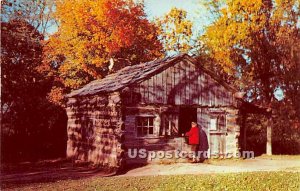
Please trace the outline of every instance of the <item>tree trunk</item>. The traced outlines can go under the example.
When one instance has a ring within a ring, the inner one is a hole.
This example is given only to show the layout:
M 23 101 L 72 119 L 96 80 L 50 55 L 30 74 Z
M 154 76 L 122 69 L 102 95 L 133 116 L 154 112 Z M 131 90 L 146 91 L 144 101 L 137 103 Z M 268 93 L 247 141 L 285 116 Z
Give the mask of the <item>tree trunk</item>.
M 267 137 L 266 150 L 266 154 L 268 155 L 272 155 L 272 131 L 271 116 L 268 120 L 267 129 Z
M 246 151 L 247 149 L 247 133 L 246 124 L 246 120 L 247 116 L 245 112 L 242 117 L 242 121 L 243 135 L 243 151 Z

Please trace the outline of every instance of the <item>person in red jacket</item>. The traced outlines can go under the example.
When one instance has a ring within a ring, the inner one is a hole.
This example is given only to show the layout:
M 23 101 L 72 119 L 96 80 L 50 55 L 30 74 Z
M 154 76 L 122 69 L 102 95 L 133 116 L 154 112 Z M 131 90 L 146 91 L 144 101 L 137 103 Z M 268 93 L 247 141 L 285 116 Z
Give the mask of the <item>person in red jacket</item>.
M 197 123 L 193 122 L 192 121 L 191 126 L 192 126 L 189 132 L 188 131 L 185 135 L 189 137 L 189 143 L 191 146 L 191 150 L 196 153 L 195 154 L 193 158 L 194 158 L 194 162 L 196 159 L 200 141 L 199 138 L 199 129 Z

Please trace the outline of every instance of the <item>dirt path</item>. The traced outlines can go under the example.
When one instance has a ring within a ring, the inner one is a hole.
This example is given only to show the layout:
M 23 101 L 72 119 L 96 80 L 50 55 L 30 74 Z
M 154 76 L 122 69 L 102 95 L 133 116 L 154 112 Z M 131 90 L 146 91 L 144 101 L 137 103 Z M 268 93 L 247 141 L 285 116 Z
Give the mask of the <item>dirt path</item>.
M 168 165 L 160 165 L 156 164 L 144 166 L 139 168 L 133 169 L 124 174 L 118 176 L 139 176 L 162 175 L 169 175 L 192 174 L 198 174 L 221 173 L 233 173 L 242 172 L 265 171 L 285 171 L 300 172 L 300 160 L 281 160 L 259 159 L 247 159 L 249 160 L 244 160 L 228 162 L 223 162 L 221 161 L 214 164 L 193 163 L 195 164 L 187 163 L 180 163 Z

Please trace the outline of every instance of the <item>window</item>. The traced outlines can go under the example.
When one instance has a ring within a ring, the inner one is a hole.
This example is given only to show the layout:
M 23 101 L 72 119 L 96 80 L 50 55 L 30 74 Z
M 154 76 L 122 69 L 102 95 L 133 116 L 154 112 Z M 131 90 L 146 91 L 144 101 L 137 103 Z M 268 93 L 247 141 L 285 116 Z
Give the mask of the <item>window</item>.
M 162 121 L 160 130 L 159 135 L 162 136 L 178 136 L 178 124 L 177 126 L 178 120 L 178 115 L 169 113 L 167 113 L 162 115 Z
M 140 116 L 136 118 L 136 122 L 137 136 L 140 137 L 147 136 L 151 135 L 150 136 L 154 134 L 154 117 L 142 117 Z
M 211 118 L 210 121 L 210 130 L 217 130 L 217 118 Z
M 215 131 L 226 131 L 226 116 L 223 114 L 218 114 L 220 115 L 215 115 L 210 118 L 210 130 Z

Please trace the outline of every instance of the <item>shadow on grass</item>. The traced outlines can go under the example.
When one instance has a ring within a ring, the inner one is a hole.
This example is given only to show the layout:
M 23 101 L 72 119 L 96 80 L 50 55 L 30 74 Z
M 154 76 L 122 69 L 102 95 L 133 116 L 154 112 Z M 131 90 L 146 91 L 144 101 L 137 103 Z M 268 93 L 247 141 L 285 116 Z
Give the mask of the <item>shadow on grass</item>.
M 59 159 L 60 160 L 45 161 L 33 163 L 6 164 L 1 166 L 1 175 L 0 180 L 2 189 L 9 188 L 16 188 L 24 186 L 29 184 L 54 182 L 64 180 L 77 180 L 94 176 L 104 177 L 116 175 L 116 170 L 109 168 L 101 168 L 98 166 L 93 166 L 88 163 L 76 163 L 69 160 Z

